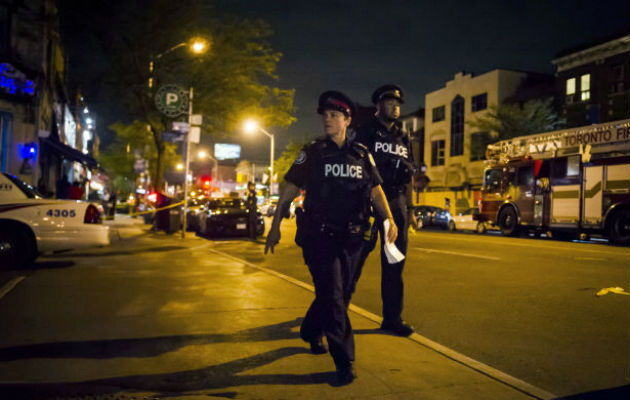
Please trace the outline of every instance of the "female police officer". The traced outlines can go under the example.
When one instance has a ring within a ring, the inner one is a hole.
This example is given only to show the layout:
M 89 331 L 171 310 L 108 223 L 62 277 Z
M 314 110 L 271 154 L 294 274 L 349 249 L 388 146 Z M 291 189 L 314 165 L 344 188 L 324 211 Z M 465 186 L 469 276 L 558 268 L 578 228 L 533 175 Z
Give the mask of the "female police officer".
M 285 176 L 285 183 L 266 242 L 265 253 L 280 241 L 279 225 L 286 209 L 302 187 L 306 191 L 302 214 L 296 216 L 298 227 L 295 241 L 303 248 L 303 256 L 313 279 L 316 297 L 303 320 L 300 333 L 303 340 L 310 342 L 312 353 L 319 354 L 326 352 L 321 336 L 326 335 L 330 352 L 336 366 L 338 379 L 341 384 L 350 383 L 356 376 L 353 366 L 354 356 L 354 340 L 347 310 L 353 284 L 354 273 L 361 259 L 363 236 L 369 216 L 370 199 L 383 219 L 390 219 L 389 240 L 393 242 L 397 235 L 397 229 L 380 185 L 380 178 L 371 155 L 364 145 L 347 140 L 346 133 L 355 109 L 353 102 L 345 95 L 336 91 L 327 91 L 320 96 L 318 111 L 322 116 L 323 128 L 325 136 L 312 142 L 304 147 Z

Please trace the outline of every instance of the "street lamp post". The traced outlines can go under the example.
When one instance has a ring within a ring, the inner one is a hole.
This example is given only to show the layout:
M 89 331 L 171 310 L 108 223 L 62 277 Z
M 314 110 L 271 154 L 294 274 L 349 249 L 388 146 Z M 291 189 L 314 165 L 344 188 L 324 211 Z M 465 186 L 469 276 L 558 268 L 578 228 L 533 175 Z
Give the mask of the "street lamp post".
M 188 118 L 189 130 L 185 137 L 186 137 L 185 142 L 185 162 L 184 185 L 184 201 L 183 216 L 181 236 L 184 240 L 187 226 L 187 214 L 188 192 L 188 178 L 190 166 L 190 131 L 192 127 L 193 98 L 194 90 L 192 85 L 189 90 L 189 102 Z
M 190 143 L 190 132 L 192 124 L 193 100 L 193 87 L 191 86 L 189 90 L 188 113 L 188 121 L 189 131 L 186 135 L 185 143 L 184 188 L 184 204 L 181 236 L 185 239 L 186 223 L 188 186 Z M 153 75 L 155 64 L 154 60 L 157 60 L 177 49 L 185 46 L 189 46 L 191 52 L 195 54 L 201 54 L 206 52 L 209 47 L 209 42 L 203 38 L 194 38 L 187 42 L 182 42 L 175 45 L 151 59 L 149 63 L 149 77 L 148 81 L 149 95 L 151 95 L 151 90 L 154 85 L 154 80 Z
M 251 120 L 247 120 L 244 124 L 244 129 L 246 133 L 254 133 L 258 130 L 270 138 L 270 165 L 269 169 L 270 174 L 269 181 L 269 195 L 271 196 L 273 188 L 274 174 L 274 157 L 275 139 L 274 134 L 270 133 L 260 126 L 257 121 Z

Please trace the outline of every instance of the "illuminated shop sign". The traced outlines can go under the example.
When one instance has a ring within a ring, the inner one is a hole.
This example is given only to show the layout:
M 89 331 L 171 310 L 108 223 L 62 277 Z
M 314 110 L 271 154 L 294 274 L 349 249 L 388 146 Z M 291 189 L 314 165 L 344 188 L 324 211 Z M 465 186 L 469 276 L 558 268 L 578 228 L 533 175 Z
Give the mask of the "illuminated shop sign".
M 0 63 L 0 90 L 10 94 L 27 95 L 33 96 L 35 91 L 35 86 L 34 81 L 27 79 L 25 74 L 18 70 L 8 63 Z

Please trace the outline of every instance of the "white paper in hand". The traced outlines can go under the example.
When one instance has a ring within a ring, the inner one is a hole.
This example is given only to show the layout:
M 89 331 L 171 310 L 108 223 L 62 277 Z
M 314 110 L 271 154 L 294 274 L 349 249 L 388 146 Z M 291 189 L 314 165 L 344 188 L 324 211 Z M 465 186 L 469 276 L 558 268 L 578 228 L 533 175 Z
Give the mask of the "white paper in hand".
M 405 259 L 405 255 L 400 252 L 393 242 L 391 243 L 386 241 L 384 248 L 387 260 L 389 264 L 395 264 Z M 389 231 L 390 223 L 388 219 L 383 221 L 385 237 Z

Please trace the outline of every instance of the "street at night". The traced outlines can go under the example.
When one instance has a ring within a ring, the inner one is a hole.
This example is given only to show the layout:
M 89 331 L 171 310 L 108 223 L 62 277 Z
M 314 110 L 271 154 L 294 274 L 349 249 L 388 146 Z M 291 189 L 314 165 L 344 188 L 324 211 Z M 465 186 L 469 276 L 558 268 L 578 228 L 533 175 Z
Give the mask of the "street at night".
M 282 385 L 291 385 L 286 399 L 303 384 L 304 398 L 399 398 L 402 392 L 411 391 L 422 398 L 444 398 L 439 389 L 444 371 L 427 361 L 425 352 L 445 363 L 453 361 L 442 354 L 443 347 L 428 344 L 424 338 L 447 348 L 447 354 L 459 360 L 449 367 L 463 369 L 480 388 L 463 392 L 465 385 L 451 393 L 467 393 L 466 398 L 545 398 L 545 395 L 564 396 L 623 386 L 628 379 L 629 296 L 612 293 L 597 297 L 601 288 L 628 287 L 627 247 L 425 230 L 410 234 L 409 260 L 405 272 L 406 292 L 404 317 L 416 327 L 418 337 L 396 338 L 377 331 L 372 317 L 380 315 L 380 274 L 375 251 L 366 263 L 352 304 L 361 309 L 351 315 L 357 333 L 357 366 L 361 376 L 356 384 L 337 394 L 326 374 L 330 367 L 324 359 L 304 354 L 307 351 L 295 332 L 313 294 L 308 290 L 312 282 L 293 241 L 294 220 L 284 220 L 282 229 L 283 240 L 273 254 L 263 255 L 263 244 L 240 239 L 210 239 L 191 236 L 183 242 L 179 237 L 148 232 L 149 226 L 121 217 L 128 224 L 113 229 L 112 247 L 43 257 L 30 270 L 4 272 L 3 284 L 24 277 L 0 299 L 0 316 L 8 329 L 1 330 L 0 343 L 0 391 L 17 396 L 25 393 L 71 396 L 78 393 L 114 394 L 124 390 L 160 395 L 165 393 L 219 395 L 232 392 L 235 398 L 282 398 Z M 488 378 L 466 357 L 490 367 L 499 392 L 484 391 L 478 382 Z M 370 381 L 375 369 L 399 362 L 380 384 Z M 510 388 L 513 382 L 532 385 L 529 396 Z M 395 360 L 377 360 L 389 357 L 384 342 L 407 355 L 397 354 Z M 413 354 L 429 364 L 423 368 L 405 357 Z M 31 383 L 26 390 L 20 384 Z
M 310 400 L 627 400 L 630 396 L 630 2 L 614 0 L 487 0 L 483 2 L 384 0 L 126 0 L 0 0 L 0 400 L 199 400 L 203 399 Z

